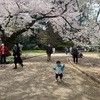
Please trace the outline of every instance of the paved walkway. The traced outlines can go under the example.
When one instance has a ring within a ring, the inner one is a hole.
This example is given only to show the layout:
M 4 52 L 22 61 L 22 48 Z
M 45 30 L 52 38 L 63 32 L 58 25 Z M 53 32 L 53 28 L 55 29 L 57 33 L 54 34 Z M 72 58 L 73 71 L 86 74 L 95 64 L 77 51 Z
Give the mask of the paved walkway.
M 46 61 L 46 57 L 45 55 L 32 58 L 24 61 L 24 68 L 23 68 L 19 65 L 18 64 L 18 69 L 12 69 L 14 66 L 14 64 L 9 64 L 3 67 L 0 67 L 0 100 L 100 100 L 100 85 L 89 78 L 77 70 L 72 67 L 72 65 L 67 62 L 67 56 L 64 54 L 53 54 L 52 57 L 52 61 L 48 62 Z M 55 80 L 53 68 L 54 65 L 57 60 L 61 60 L 62 63 L 66 65 L 63 80 L 63 82 L 56 82 Z

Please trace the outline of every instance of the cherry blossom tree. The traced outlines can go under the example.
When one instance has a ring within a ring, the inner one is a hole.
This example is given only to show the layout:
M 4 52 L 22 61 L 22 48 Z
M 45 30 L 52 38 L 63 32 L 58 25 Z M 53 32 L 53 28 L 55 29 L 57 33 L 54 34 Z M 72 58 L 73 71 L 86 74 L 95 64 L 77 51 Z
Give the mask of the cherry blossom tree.
M 89 36 L 87 35 L 81 34 L 81 30 L 83 30 L 84 29 L 82 25 L 84 22 L 84 28 L 86 24 L 86 19 L 83 21 L 80 20 L 83 18 L 84 18 L 84 13 L 86 13 L 85 9 L 83 9 L 85 4 L 86 6 L 88 3 L 89 2 L 85 3 L 84 0 L 81 0 L 83 5 L 82 6 L 80 0 L 0 0 L 0 31 L 1 41 L 5 43 L 5 45 L 9 45 L 14 41 L 17 36 L 23 33 L 27 32 L 32 29 L 39 25 L 39 21 L 43 20 L 47 23 L 51 23 L 52 26 L 55 32 L 59 32 L 57 33 L 65 40 L 75 40 L 75 41 L 80 39 L 81 36 L 83 40 L 84 39 L 85 39 Z M 100 11 L 98 11 L 97 14 L 95 25 L 96 25 L 99 27 L 98 17 L 99 18 Z M 90 29 L 94 29 L 92 26 Z M 89 19 L 89 18 L 90 17 L 86 18 Z
M 100 1 L 98 0 L 87 0 L 89 1 L 85 0 L 86 1 L 82 0 L 81 1 L 81 3 L 79 3 L 80 12 L 81 10 L 82 12 L 79 18 L 79 23 L 82 27 L 83 25 L 83 28 L 80 33 L 80 37 L 79 35 L 80 39 L 78 40 L 85 42 L 83 41 L 87 42 L 87 40 L 90 45 L 91 43 L 94 44 L 98 44 L 98 43 L 100 40 Z

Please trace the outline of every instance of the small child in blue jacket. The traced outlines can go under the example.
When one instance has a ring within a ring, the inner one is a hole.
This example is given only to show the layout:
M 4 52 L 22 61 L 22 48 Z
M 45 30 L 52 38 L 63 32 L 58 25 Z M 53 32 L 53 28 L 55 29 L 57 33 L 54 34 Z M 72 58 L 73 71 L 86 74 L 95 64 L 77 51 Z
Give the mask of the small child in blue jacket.
M 57 61 L 56 64 L 53 69 L 55 70 L 55 77 L 58 82 L 58 75 L 60 78 L 60 80 L 62 80 L 63 74 L 64 69 L 65 65 L 61 65 L 61 62 L 59 61 Z

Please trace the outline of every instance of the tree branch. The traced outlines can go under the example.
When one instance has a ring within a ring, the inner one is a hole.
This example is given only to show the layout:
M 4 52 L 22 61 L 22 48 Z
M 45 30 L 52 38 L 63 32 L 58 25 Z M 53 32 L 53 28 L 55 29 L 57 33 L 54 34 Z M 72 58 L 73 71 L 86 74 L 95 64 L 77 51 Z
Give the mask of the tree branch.
M 99 8 L 96 18 L 96 22 L 99 26 L 100 28 L 100 24 L 98 22 L 98 18 L 100 14 L 100 10 Z
M 68 24 L 71 28 L 71 31 L 75 31 L 76 32 L 80 31 L 80 29 L 78 29 L 72 26 L 67 20 L 67 19 L 62 16 L 62 17 Z
M 65 3 L 65 8 L 60 14 L 56 15 L 49 16 L 48 14 L 52 12 L 51 11 L 45 14 L 40 14 L 43 16 L 37 17 L 36 18 L 34 21 L 33 19 L 31 23 L 27 23 L 24 28 L 20 29 L 15 32 L 9 37 L 8 37 L 5 42 L 7 45 L 8 45 L 12 42 L 11 41 L 15 40 L 16 37 L 24 32 L 25 32 L 33 26 L 35 22 L 36 22 L 43 19 L 50 18 L 55 18 L 60 16 L 64 14 L 67 10 L 68 5 L 69 5 L 72 0 L 70 0 L 66 5 Z M 17 2 L 16 3 L 17 5 L 19 9 L 20 9 L 20 8 Z M 71 26 L 70 24 L 71 28 L 74 28 Z M 6 41 L 8 41 L 10 42 L 6 42 Z M 77 30 L 78 30 L 78 29 L 77 28 Z

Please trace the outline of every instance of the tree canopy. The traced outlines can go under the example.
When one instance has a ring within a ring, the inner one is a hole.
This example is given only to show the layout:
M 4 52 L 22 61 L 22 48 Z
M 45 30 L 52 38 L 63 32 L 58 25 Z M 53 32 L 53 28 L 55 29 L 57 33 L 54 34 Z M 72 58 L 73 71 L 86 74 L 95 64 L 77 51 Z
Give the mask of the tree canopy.
M 100 39 L 100 1 L 98 0 L 0 0 L 0 35 L 1 41 L 5 43 L 6 45 L 10 45 L 15 39 L 17 36 L 21 34 L 26 32 L 28 35 L 29 31 L 29 30 L 37 28 L 38 25 L 42 25 L 38 23 L 42 20 L 46 21 L 44 22 L 46 23 L 51 23 L 52 27 L 54 30 L 54 32 L 56 32 L 61 36 L 63 40 L 68 41 L 66 40 L 71 40 L 75 42 L 80 41 L 80 42 L 93 43 L 97 43 Z

